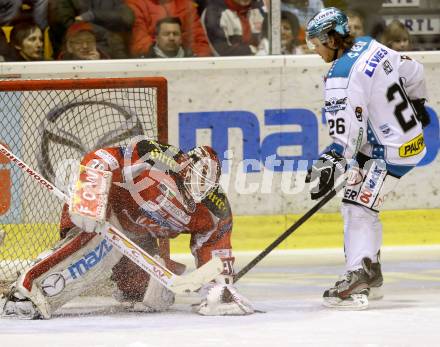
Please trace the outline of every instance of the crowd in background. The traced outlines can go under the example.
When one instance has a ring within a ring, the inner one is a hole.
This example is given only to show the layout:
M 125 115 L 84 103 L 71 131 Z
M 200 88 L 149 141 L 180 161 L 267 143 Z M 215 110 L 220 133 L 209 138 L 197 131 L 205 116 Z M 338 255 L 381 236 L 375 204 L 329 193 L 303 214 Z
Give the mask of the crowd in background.
M 157 58 L 261 55 L 270 55 L 270 0 L 0 0 L 0 61 L 80 60 L 95 59 Z M 415 49 L 414 40 L 407 27 L 397 18 L 387 22 L 380 14 L 384 0 L 359 1 L 355 0 L 282 0 L 280 31 L 281 54 L 310 54 L 305 41 L 305 28 L 308 19 L 324 7 L 335 6 L 347 12 L 351 32 L 356 36 L 370 35 L 395 50 L 404 51 Z M 438 36 L 429 49 L 440 49 Z

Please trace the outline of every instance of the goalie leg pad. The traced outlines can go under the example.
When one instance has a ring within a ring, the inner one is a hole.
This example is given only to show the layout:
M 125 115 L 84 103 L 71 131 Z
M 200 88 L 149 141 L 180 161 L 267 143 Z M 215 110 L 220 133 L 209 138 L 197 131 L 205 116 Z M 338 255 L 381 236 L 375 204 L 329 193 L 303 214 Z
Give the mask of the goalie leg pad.
M 201 303 L 195 308 L 195 312 L 201 315 L 209 316 L 230 315 L 249 315 L 254 313 L 255 311 L 250 301 L 240 294 L 233 285 L 227 285 L 219 283 L 212 284 L 207 288 L 202 288 L 201 292 L 206 292 L 206 296 L 203 298 Z
M 83 232 L 78 228 L 72 228 L 67 237 L 55 245 L 52 249 L 41 254 L 30 268 L 18 278 L 15 287 L 22 296 L 31 300 L 44 318 L 49 319 L 53 312 L 66 303 L 111 275 L 111 268 L 121 259 L 121 254 L 110 244 L 104 239 L 95 234 Z

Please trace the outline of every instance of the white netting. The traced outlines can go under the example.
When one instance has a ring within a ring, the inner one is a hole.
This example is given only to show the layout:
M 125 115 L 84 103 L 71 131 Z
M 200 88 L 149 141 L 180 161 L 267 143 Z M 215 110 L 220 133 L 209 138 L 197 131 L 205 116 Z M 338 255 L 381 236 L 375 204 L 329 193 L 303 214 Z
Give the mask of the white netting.
M 103 79 L 102 88 L 84 89 L 17 91 L 0 91 L 0 141 L 8 146 L 12 152 L 54 184 L 57 170 L 68 164 L 69 160 L 78 159 L 92 149 L 127 143 L 131 137 L 143 134 L 154 139 L 158 139 L 158 103 L 167 101 L 158 99 L 158 87 L 140 87 L 138 82 L 134 88 L 126 85 L 118 88 L 113 85 L 110 89 Z M 42 251 L 53 245 L 59 238 L 59 220 L 62 204 L 59 200 L 12 164 L 0 157 L 0 228 L 6 233 L 3 242 L 0 246 L 0 281 L 11 281 Z

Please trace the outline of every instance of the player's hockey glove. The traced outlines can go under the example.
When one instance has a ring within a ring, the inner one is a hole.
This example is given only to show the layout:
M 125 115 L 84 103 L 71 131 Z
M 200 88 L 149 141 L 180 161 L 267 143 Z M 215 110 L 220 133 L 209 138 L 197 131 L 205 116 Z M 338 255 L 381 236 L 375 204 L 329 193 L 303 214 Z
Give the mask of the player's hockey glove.
M 416 100 L 411 100 L 412 103 L 416 112 L 416 118 L 421 122 L 422 126 L 422 128 L 424 128 L 430 124 L 430 118 L 424 105 L 426 100 L 424 99 L 414 99 Z
M 312 183 L 317 182 L 310 190 L 311 200 L 317 200 L 324 196 L 333 189 L 335 183 L 339 177 L 345 173 L 346 169 L 346 160 L 334 150 L 332 150 L 322 154 L 318 160 L 313 165 L 308 171 L 305 181 L 307 183 Z

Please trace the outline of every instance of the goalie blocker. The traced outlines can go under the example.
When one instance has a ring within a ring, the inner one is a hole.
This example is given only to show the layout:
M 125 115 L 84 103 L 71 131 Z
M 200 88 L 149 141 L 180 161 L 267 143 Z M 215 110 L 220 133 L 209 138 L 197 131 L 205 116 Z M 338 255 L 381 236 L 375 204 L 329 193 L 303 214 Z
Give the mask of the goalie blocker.
M 231 248 L 232 214 L 226 197 L 219 187 L 220 167 L 216 154 L 210 147 L 202 146 L 186 154 L 174 147 L 143 138 L 129 146 L 100 149 L 86 155 L 82 161 L 82 165 L 73 194 L 70 210 L 65 206 L 61 219 L 61 231 L 64 238 L 54 249 L 41 255 L 34 265 L 21 276 L 3 303 L 3 316 L 26 318 L 49 318 L 59 307 L 105 278 L 111 277 L 116 284 L 115 297 L 130 307 L 144 307 L 145 311 L 166 309 L 173 301 L 173 294 L 150 277 L 130 260 L 122 256 L 110 243 L 95 234 L 104 228 L 108 220 L 151 254 L 156 254 L 156 238 L 161 237 L 171 238 L 183 233 L 191 233 L 191 249 L 198 268 L 216 256 L 223 260 L 224 272 L 200 291 L 201 303 L 195 311 L 203 315 L 237 315 L 254 313 L 252 306 L 232 285 L 234 259 Z M 96 176 L 100 169 L 108 172 L 101 177 Z

